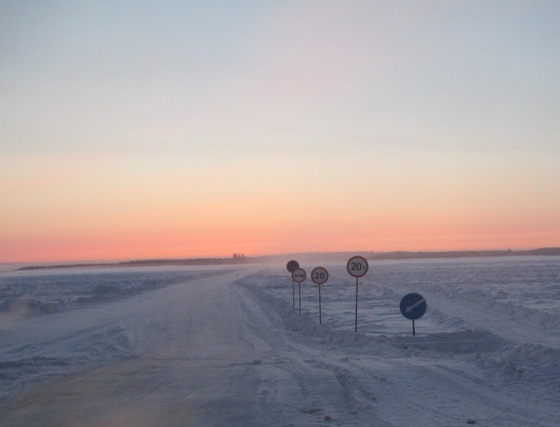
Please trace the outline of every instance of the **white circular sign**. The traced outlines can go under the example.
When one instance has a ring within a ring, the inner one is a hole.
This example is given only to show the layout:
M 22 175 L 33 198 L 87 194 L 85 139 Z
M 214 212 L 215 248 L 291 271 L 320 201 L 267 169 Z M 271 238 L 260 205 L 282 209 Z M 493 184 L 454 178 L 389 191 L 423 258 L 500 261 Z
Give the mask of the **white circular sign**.
M 295 281 L 299 283 L 303 282 L 306 278 L 306 274 L 305 270 L 301 268 L 298 268 L 292 272 L 292 279 Z
M 357 278 L 364 276 L 367 272 L 369 267 L 366 259 L 360 256 L 355 256 L 350 258 L 347 264 L 347 270 L 350 275 Z
M 311 276 L 312 281 L 318 285 L 322 285 L 323 284 L 327 281 L 329 276 L 327 271 L 325 268 L 321 267 L 317 267 L 312 271 Z

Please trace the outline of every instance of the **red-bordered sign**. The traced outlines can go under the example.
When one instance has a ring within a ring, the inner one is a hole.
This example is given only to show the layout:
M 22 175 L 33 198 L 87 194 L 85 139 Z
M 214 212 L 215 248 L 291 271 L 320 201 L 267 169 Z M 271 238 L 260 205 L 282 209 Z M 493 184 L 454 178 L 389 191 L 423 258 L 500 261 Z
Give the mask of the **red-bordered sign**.
M 292 279 L 296 282 L 300 283 L 306 280 L 306 274 L 305 270 L 301 268 L 298 268 L 292 272 Z
M 347 264 L 347 270 L 350 275 L 356 278 L 362 277 L 367 273 L 369 266 L 367 261 L 364 257 L 360 256 L 355 256 L 350 258 Z
M 328 271 L 325 268 L 321 267 L 317 267 L 312 270 L 311 277 L 312 280 L 315 284 L 320 285 L 324 284 L 328 279 L 329 277 Z
M 299 269 L 299 264 L 298 262 L 294 260 L 290 260 L 287 264 L 286 269 L 287 267 L 288 272 L 293 273 L 298 267 Z

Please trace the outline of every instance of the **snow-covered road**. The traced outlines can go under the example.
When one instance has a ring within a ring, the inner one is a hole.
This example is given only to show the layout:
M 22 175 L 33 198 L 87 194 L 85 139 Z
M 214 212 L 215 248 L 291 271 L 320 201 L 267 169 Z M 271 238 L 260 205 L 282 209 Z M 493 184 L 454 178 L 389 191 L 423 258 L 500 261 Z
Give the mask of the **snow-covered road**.
M 356 426 L 403 426 L 416 425 L 447 426 L 473 424 L 487 426 L 558 425 L 560 414 L 556 397 L 547 393 L 557 382 L 542 387 L 501 377 L 485 356 L 468 350 L 453 351 L 450 346 L 429 351 L 431 337 L 398 337 L 394 339 L 337 331 L 327 325 L 319 326 L 313 316 L 292 312 L 290 289 L 287 300 L 281 300 L 264 288 L 279 278 L 276 272 L 249 269 L 176 284 L 124 300 L 85 309 L 50 315 L 47 322 L 36 317 L 22 322 L 5 335 L 4 350 L 16 352 L 28 345 L 30 352 L 41 349 L 44 358 L 84 347 L 90 352 L 110 349 L 116 356 L 65 375 L 42 381 L 5 400 L 0 409 L 0 425 L 13 426 Z M 445 338 L 470 338 L 468 331 Z M 494 346 L 505 346 L 497 336 Z
M 232 285 L 238 274 L 221 276 L 170 286 L 148 294 L 88 310 L 75 311 L 59 314 L 55 324 L 43 324 L 45 335 L 50 335 L 50 340 L 68 348 L 82 345 L 87 338 L 76 332 L 86 327 L 104 335 L 107 330 L 119 330 L 118 338 L 107 337 L 125 342 L 130 357 L 45 383 L 38 387 L 25 392 L 5 407 L 0 416 L 0 425 L 92 425 L 135 425 L 139 426 L 188 425 L 242 425 L 254 419 L 253 410 L 259 380 L 254 365 L 255 358 L 266 349 L 258 347 L 261 341 L 247 317 L 251 312 L 239 290 Z M 53 327 L 58 331 L 53 337 Z

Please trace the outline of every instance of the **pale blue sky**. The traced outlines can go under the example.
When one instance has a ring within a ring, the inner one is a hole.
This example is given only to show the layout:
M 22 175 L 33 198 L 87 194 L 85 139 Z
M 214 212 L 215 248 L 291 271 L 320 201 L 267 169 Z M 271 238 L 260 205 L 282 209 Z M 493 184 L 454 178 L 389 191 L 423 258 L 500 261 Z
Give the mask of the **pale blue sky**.
M 560 110 L 560 3 L 556 1 L 331 1 L 177 2 L 101 1 L 1 2 L 2 69 L 2 138 L 8 153 L 16 151 L 130 149 L 136 145 L 201 149 L 212 145 L 260 151 L 267 145 L 283 147 L 288 141 L 338 150 L 336 140 L 346 139 L 373 145 L 446 147 L 555 149 L 560 126 L 556 113 Z M 166 128 L 169 135 L 158 138 L 161 128 Z

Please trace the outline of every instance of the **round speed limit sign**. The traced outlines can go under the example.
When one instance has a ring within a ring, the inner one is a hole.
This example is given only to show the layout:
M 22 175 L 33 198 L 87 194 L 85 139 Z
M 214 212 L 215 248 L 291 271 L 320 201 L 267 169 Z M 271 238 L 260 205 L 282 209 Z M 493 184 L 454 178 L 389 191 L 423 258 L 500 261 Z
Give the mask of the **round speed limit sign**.
M 315 284 L 320 285 L 324 284 L 328 279 L 329 275 L 326 269 L 322 267 L 317 267 L 312 270 L 311 276 L 312 280 Z
M 369 267 L 366 259 L 360 256 L 354 256 L 348 261 L 347 266 L 347 270 L 350 275 L 357 278 L 364 276 L 367 272 Z

